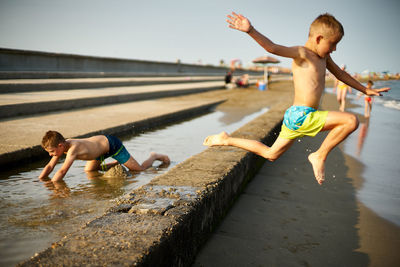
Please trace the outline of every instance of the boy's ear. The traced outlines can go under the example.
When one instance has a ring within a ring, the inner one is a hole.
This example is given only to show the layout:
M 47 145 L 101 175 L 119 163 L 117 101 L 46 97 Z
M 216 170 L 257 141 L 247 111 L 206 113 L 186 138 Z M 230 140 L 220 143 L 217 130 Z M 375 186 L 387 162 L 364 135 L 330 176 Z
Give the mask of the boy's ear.
M 323 38 L 323 36 L 322 35 L 318 35 L 314 38 L 317 38 L 315 39 L 317 44 L 319 44 Z

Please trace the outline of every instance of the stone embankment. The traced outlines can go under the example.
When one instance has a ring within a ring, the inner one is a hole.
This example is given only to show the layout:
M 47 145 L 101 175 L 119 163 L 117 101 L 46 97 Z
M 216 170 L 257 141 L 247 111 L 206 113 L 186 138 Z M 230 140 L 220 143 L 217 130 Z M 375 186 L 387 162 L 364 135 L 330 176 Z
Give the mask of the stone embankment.
M 255 155 L 233 147 L 218 147 L 209 149 L 186 160 L 166 173 L 155 178 L 148 184 L 131 192 L 119 200 L 117 205 L 100 217 L 88 223 L 78 231 L 70 234 L 44 251 L 37 254 L 29 260 L 20 264 L 20 266 L 53 266 L 57 265 L 70 266 L 94 265 L 137 266 L 189 266 L 193 260 L 200 247 L 217 224 L 222 218 L 248 180 L 255 174 L 265 160 Z M 233 136 L 255 139 L 271 144 L 276 137 L 283 113 L 290 103 L 289 98 L 284 98 L 274 104 L 266 113 L 234 132 Z
M 78 266 L 96 265 L 189 266 L 198 250 L 214 227 L 221 219 L 248 180 L 255 174 L 263 162 L 260 157 L 233 147 L 211 148 L 182 162 L 166 173 L 153 179 L 150 183 L 130 193 L 118 200 L 118 204 L 99 217 L 89 222 L 78 231 L 67 235 L 47 249 L 37 253 L 30 259 L 23 262 L 19 266 Z M 203 113 L 229 98 L 233 90 L 223 90 L 223 75 L 193 76 L 174 75 L 154 77 L 111 77 L 91 75 L 91 78 L 54 76 L 32 80 L 32 72 L 24 72 L 25 79 L 14 79 L 18 75 L 11 75 L 13 79 L 3 79 L 0 85 L 0 118 L 0 161 L 1 169 L 10 168 L 14 165 L 47 156 L 39 145 L 43 133 L 49 129 L 58 130 L 68 137 L 82 137 L 97 134 L 113 134 L 118 136 L 135 133 Z M 273 143 L 285 109 L 290 105 L 291 99 L 286 91 L 270 91 L 261 97 L 269 98 L 269 111 L 236 131 L 232 135 Z M 254 108 L 255 102 L 260 101 L 260 92 L 245 96 L 249 92 L 238 91 L 237 102 L 227 109 L 237 109 L 244 106 L 249 109 Z

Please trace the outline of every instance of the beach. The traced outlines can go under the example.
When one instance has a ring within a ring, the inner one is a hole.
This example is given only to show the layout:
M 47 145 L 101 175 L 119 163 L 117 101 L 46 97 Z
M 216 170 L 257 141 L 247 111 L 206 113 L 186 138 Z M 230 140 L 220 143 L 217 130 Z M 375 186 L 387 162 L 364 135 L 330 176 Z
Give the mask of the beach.
M 326 181 L 321 187 L 316 183 L 311 166 L 306 158 L 308 154 L 318 148 L 327 133 L 322 133 L 313 138 L 304 138 L 295 143 L 280 159 L 272 163 L 266 162 L 260 171 L 248 185 L 197 257 L 194 266 L 393 266 L 399 266 L 400 232 L 398 202 L 399 183 L 398 178 L 399 168 L 395 160 L 398 150 L 398 137 L 391 132 L 398 132 L 398 123 L 389 124 L 386 119 L 400 111 L 395 108 L 388 109 L 387 105 L 396 106 L 398 98 L 387 96 L 376 101 L 373 107 L 367 134 L 364 126 L 367 120 L 363 117 L 364 103 L 353 94 L 349 99 L 346 111 L 356 114 L 360 121 L 360 127 L 344 142 L 334 149 L 328 157 L 326 165 Z M 323 98 L 321 108 L 328 110 L 338 110 L 339 106 L 330 88 Z M 385 135 L 380 132 L 390 132 L 391 136 Z M 369 157 L 376 163 L 371 166 Z
M 324 133 L 315 138 L 305 138 L 298 142 L 280 159 L 273 163 L 267 162 L 245 190 L 207 245 L 199 255 L 195 266 L 219 266 L 223 265 L 240 266 L 298 266 L 395 266 L 400 261 L 397 252 L 399 246 L 400 234 L 399 225 L 395 224 L 397 209 L 382 207 L 391 207 L 385 198 L 375 192 L 373 178 L 376 173 L 369 171 L 367 157 L 372 155 L 368 151 L 378 151 L 384 145 L 393 145 L 388 136 L 383 137 L 383 142 L 371 142 L 387 122 L 380 119 L 387 117 L 377 103 L 374 107 L 360 155 L 358 155 L 360 131 L 365 120 L 362 115 L 362 101 L 357 102 L 355 97 L 347 106 L 348 111 L 356 113 L 361 123 L 359 129 L 355 132 L 328 157 L 326 183 L 321 187 L 316 183 L 306 156 L 307 152 L 316 149 L 324 138 Z M 101 210 L 112 204 L 110 200 L 123 194 L 140 184 L 143 177 L 165 173 L 168 169 L 154 169 L 126 180 L 116 179 L 105 181 L 91 182 L 82 174 L 83 163 L 77 162 L 75 171 L 71 170 L 71 176 L 64 191 L 47 189 L 35 179 L 42 167 L 37 164 L 29 171 L 33 177 L 29 177 L 27 170 L 5 180 L 16 192 L 11 195 L 30 204 L 40 198 L 39 208 L 34 207 L 18 213 L 18 203 L 15 199 L 11 210 L 16 214 L 7 214 L 15 219 L 7 221 L 12 225 L 27 229 L 29 234 L 21 234 L 22 238 L 12 242 L 22 244 L 27 249 L 28 240 L 32 243 L 32 253 L 27 253 L 26 259 L 39 247 L 51 243 L 92 218 L 96 210 Z M 241 126 L 236 124 L 251 114 L 259 112 L 284 98 L 293 98 L 293 86 L 291 81 L 273 82 L 267 91 L 263 92 L 254 88 L 215 91 L 189 96 L 185 99 L 213 99 L 227 97 L 227 101 L 216 107 L 215 114 L 206 115 L 200 126 L 189 125 L 184 132 L 194 138 L 194 133 L 201 133 L 197 142 L 180 150 L 191 150 L 196 146 L 202 147 L 201 142 L 206 135 L 214 133 L 212 120 L 216 120 L 230 132 Z M 142 139 L 122 140 L 137 153 L 139 161 L 155 148 L 172 152 L 172 166 L 189 156 L 177 150 L 185 135 L 177 135 L 177 130 L 167 132 L 143 133 Z M 381 173 L 388 179 L 379 189 L 384 192 L 383 196 L 396 203 L 397 184 L 387 182 L 395 179 L 390 173 L 396 174 L 397 165 L 386 158 L 394 158 L 396 153 L 383 157 L 381 152 L 376 154 L 386 161 L 384 168 L 376 166 L 372 169 Z M 338 110 L 338 103 L 328 89 L 321 104 L 324 109 Z M 36 185 L 30 193 L 17 191 L 30 183 Z M 166 137 L 179 141 L 163 144 Z M 4 234 L 11 230 L 4 223 Z M 236 125 L 232 130 L 226 125 Z M 20 252 L 14 250 L 8 254 Z M 83 200 L 87 205 L 81 206 Z M 75 206 L 80 209 L 71 210 Z M 380 204 L 375 207 L 370 204 Z M 91 202 L 94 206 L 89 208 Z

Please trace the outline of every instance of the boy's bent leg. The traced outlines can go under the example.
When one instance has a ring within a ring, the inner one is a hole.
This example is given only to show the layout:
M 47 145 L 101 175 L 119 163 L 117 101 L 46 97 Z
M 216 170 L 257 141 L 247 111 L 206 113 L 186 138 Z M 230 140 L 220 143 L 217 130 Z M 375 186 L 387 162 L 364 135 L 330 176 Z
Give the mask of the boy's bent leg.
M 295 140 L 278 137 L 277 139 L 271 147 L 269 147 L 259 141 L 240 138 L 236 138 L 232 137 L 225 132 L 223 132 L 217 135 L 208 136 L 205 140 L 203 144 L 207 146 L 233 146 L 247 150 L 263 157 L 268 160 L 273 161 L 280 157 L 293 143 Z
M 332 149 L 346 138 L 350 134 L 357 129 L 358 125 L 358 121 L 356 116 L 352 114 L 344 112 L 338 112 L 330 111 L 327 116 L 325 124 L 321 131 L 330 131 L 318 150 L 315 152 L 310 154 L 308 158 L 313 167 L 314 174 L 319 184 L 323 183 L 325 177 L 325 173 L 324 169 L 327 156 Z
M 169 164 L 170 162 L 170 160 L 168 156 L 166 155 L 153 152 L 151 152 L 150 155 L 150 157 L 141 164 L 141 165 L 143 169 L 147 169 L 147 168 L 151 167 L 154 161 L 158 160 L 162 162 L 164 163 L 162 164 Z
M 142 171 L 152 166 L 153 162 L 157 160 L 161 161 L 165 164 L 169 164 L 170 162 L 170 160 L 168 156 L 163 154 L 159 154 L 154 152 L 151 152 L 150 157 L 141 164 L 139 164 L 131 155 L 128 161 L 124 163 L 124 167 L 125 165 L 129 170 L 134 171 Z
M 129 170 L 134 171 L 142 171 L 146 168 L 141 167 L 143 166 L 141 165 L 131 156 L 130 157 L 123 165 L 127 167 Z
M 96 171 L 100 169 L 100 164 L 102 163 L 98 160 L 90 160 L 92 161 L 87 161 L 87 162 L 84 169 L 86 171 Z

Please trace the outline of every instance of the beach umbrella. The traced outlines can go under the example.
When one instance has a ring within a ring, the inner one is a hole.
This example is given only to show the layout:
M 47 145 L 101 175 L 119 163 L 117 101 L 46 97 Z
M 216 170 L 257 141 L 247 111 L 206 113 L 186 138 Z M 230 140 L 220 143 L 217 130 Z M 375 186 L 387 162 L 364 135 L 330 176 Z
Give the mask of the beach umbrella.
M 252 62 L 256 64 L 263 64 L 264 66 L 264 81 L 267 85 L 268 81 L 268 73 L 267 64 L 271 63 L 274 64 L 279 63 L 281 62 L 277 59 L 273 57 L 269 56 L 263 56 L 255 58 Z
M 277 59 L 273 57 L 269 56 L 262 56 L 257 58 L 252 61 L 254 63 L 266 64 L 271 63 L 279 63 L 281 62 Z

